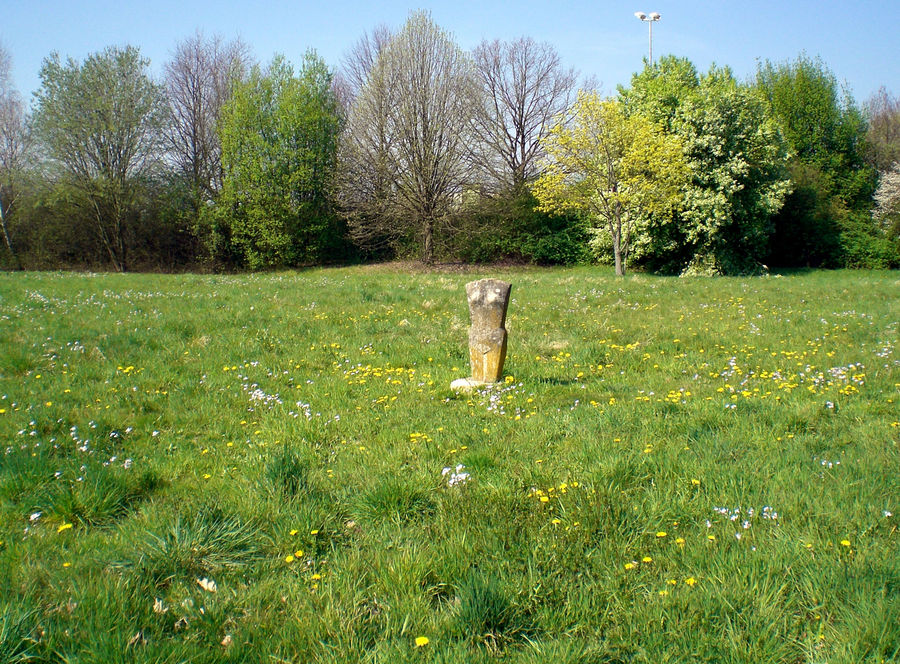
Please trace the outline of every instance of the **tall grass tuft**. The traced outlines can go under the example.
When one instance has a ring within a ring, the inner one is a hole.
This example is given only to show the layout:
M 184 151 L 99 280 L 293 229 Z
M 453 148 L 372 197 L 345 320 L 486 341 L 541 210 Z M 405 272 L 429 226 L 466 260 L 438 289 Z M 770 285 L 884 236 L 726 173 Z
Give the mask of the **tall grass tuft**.
M 473 570 L 460 584 L 457 591 L 458 605 L 456 616 L 456 626 L 458 634 L 464 638 L 484 644 L 493 649 L 499 649 L 512 640 L 525 634 L 528 627 L 527 617 L 523 613 L 513 602 L 504 586 L 495 578 Z
M 266 465 L 265 470 L 266 479 L 277 492 L 289 498 L 294 498 L 302 494 L 309 492 L 310 488 L 309 476 L 311 464 L 310 460 L 286 445 L 280 448 Z
M 153 471 L 146 471 L 137 476 L 114 472 L 101 468 L 90 473 L 86 477 L 52 485 L 46 492 L 45 497 L 38 508 L 64 522 L 83 527 L 107 525 L 124 516 L 134 504 L 147 498 L 163 484 L 160 479 Z
M 40 658 L 40 649 L 37 637 L 38 629 L 36 622 L 38 615 L 37 611 L 23 610 L 15 606 L 5 605 L 0 608 L 0 662 L 7 664 L 28 664 L 46 660 Z
M 137 545 L 136 555 L 121 565 L 132 572 L 138 579 L 150 582 L 154 587 L 163 588 L 176 580 L 192 580 L 224 573 L 228 574 L 244 570 L 264 557 L 266 539 L 258 529 L 235 516 L 226 514 L 217 508 L 200 507 L 198 511 L 186 515 L 178 514 L 169 526 L 161 531 L 148 532 Z
M 372 522 L 388 521 L 398 523 L 404 523 L 427 516 L 434 511 L 435 501 L 428 488 L 420 482 L 401 477 L 382 477 L 375 486 L 361 494 L 357 501 L 357 512 L 360 518 Z

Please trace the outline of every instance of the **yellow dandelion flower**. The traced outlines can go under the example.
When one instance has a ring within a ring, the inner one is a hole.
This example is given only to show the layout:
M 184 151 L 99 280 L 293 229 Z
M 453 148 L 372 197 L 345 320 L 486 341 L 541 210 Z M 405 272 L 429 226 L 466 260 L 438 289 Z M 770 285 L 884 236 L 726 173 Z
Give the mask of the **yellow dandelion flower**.
M 667 582 L 668 585 L 676 586 L 677 584 L 677 580 L 675 579 L 668 579 Z
M 293 555 L 287 555 L 284 559 L 285 562 L 289 564 L 294 562 L 295 558 Z
M 64 532 L 64 531 L 72 528 L 74 524 L 68 523 L 64 523 L 58 527 L 57 532 L 60 533 Z
M 424 636 L 420 636 L 415 638 L 415 646 L 417 648 L 426 646 L 429 642 L 429 638 Z
M 685 580 L 685 584 L 686 584 L 692 587 L 697 583 L 697 581 L 694 577 L 690 577 L 686 579 Z
M 297 529 L 293 529 L 289 531 L 289 536 L 293 536 L 297 535 L 299 531 Z
M 715 541 L 716 539 L 715 535 L 708 535 L 707 538 L 710 541 Z
M 701 483 L 699 479 L 692 478 L 691 480 L 691 484 L 694 486 L 699 486 Z
M 680 546 L 683 546 L 685 543 L 685 539 L 681 537 L 679 537 L 675 539 L 675 543 Z
M 303 550 L 296 550 L 293 555 L 298 559 L 302 557 L 304 553 Z
M 660 531 L 656 533 L 656 537 L 659 538 L 663 538 L 667 536 L 667 533 L 664 531 Z
M 319 532 L 318 528 L 310 531 L 310 535 L 316 536 Z
M 625 570 L 629 570 L 633 569 L 636 565 L 634 562 L 624 563 L 624 568 Z
M 652 558 L 649 556 L 645 556 L 642 558 L 642 562 L 645 563 L 650 563 L 652 562 Z
M 844 539 L 842 540 L 841 540 L 840 544 L 845 547 L 849 547 L 851 546 L 851 542 L 849 540 L 845 539 Z

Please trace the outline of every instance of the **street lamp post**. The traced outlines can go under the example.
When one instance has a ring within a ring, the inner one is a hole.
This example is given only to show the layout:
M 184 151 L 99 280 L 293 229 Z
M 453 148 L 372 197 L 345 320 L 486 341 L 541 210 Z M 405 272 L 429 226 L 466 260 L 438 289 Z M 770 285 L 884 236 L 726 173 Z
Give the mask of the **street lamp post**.
M 652 27 L 653 23 L 659 21 L 662 16 L 657 12 L 652 12 L 648 14 L 638 11 L 640 12 L 635 12 L 635 16 L 641 20 L 648 23 L 649 29 L 649 63 L 651 66 L 653 62 L 652 55 Z

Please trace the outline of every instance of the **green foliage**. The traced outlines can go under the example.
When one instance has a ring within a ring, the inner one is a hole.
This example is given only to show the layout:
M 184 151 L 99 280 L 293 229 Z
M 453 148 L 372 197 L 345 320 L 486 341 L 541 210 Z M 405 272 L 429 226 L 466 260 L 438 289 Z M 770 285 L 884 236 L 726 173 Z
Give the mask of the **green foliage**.
M 537 200 L 527 188 L 520 193 L 483 199 L 461 210 L 460 231 L 454 237 L 457 254 L 467 261 L 476 263 L 509 260 L 544 265 L 569 265 L 587 263 L 591 260 L 588 226 L 580 215 L 572 214 L 548 214 L 537 209 Z
M 25 192 L 11 224 L 16 252 L 15 258 L 30 269 L 58 269 L 62 267 L 84 269 L 110 269 L 110 258 L 102 236 L 98 232 L 96 217 L 84 205 L 86 201 L 83 191 L 66 178 L 53 182 L 34 182 Z M 199 234 L 190 216 L 183 214 L 180 197 L 182 192 L 179 182 L 165 178 L 155 178 L 133 183 L 135 196 L 123 237 L 127 243 L 127 262 L 130 270 L 169 270 L 180 269 L 200 263 L 204 255 Z M 0 265 L 6 259 L 0 254 Z
M 637 114 L 627 116 L 618 102 L 601 100 L 597 94 L 581 92 L 571 111 L 571 118 L 561 120 L 540 142 L 549 159 L 545 170 L 531 186 L 543 212 L 580 214 L 589 219 L 595 233 L 608 234 L 611 239 L 617 274 L 624 275 L 633 238 L 642 222 L 651 217 L 668 220 L 681 204 L 681 188 L 687 175 L 687 168 L 681 156 L 682 146 L 678 139 L 664 134 L 658 126 Z
M 784 205 L 774 219 L 768 259 L 775 266 L 798 266 L 836 268 L 844 263 L 844 255 L 841 240 L 841 228 L 837 220 L 843 215 L 843 208 L 835 198 L 828 196 L 823 173 L 817 166 L 794 160 L 788 165 L 793 190 L 786 198 Z
M 778 265 L 848 265 L 876 267 L 884 264 L 878 258 L 881 243 L 869 218 L 877 173 L 865 160 L 867 122 L 849 92 L 840 89 L 833 72 L 819 59 L 801 55 L 796 60 L 775 64 L 767 61 L 759 66 L 754 86 L 767 100 L 791 149 L 791 172 L 798 176 L 796 189 L 787 199 L 783 213 L 776 217 L 771 256 L 772 262 Z
M 307 52 L 298 75 L 283 57 L 276 57 L 265 73 L 255 67 L 246 82 L 237 85 L 230 100 L 223 108 L 220 129 L 224 175 L 223 188 L 215 209 L 214 250 L 220 258 L 232 258 L 252 269 L 282 265 L 295 265 L 324 260 L 334 253 L 340 242 L 340 235 L 330 198 L 341 120 L 332 84 L 332 75 L 323 61 L 313 52 Z
M 636 249 L 636 259 L 651 269 L 670 273 L 713 272 L 727 274 L 753 273 L 758 271 L 767 251 L 772 217 L 780 208 L 789 187 L 785 167 L 787 155 L 785 143 L 764 101 L 748 87 L 737 82 L 729 69 L 713 67 L 705 75 L 699 75 L 687 59 L 667 56 L 633 76 L 630 88 L 619 87 L 619 95 L 628 113 L 645 115 L 681 140 L 692 179 L 685 190 L 683 209 L 673 218 L 652 217 Z
M 851 268 L 868 269 L 883 269 L 900 267 L 900 243 L 897 236 L 892 237 L 874 225 L 871 216 L 865 212 L 857 212 L 843 216 L 841 235 L 841 243 L 844 266 Z
M 768 101 L 796 158 L 806 163 L 816 164 L 825 172 L 837 179 L 851 177 L 863 164 L 858 150 L 862 143 L 866 127 L 864 119 L 849 92 L 840 90 L 835 76 L 820 58 L 810 58 L 802 53 L 796 60 L 775 64 L 769 61 L 759 64 L 755 84 Z
M 89 56 L 80 64 L 70 58 L 64 65 L 56 53 L 44 61 L 40 74 L 42 86 L 35 96 L 35 127 L 49 155 L 59 163 L 63 170 L 61 181 L 72 204 L 93 220 L 96 233 L 116 270 L 125 271 L 128 267 L 134 229 L 140 227 L 140 203 L 147 181 L 153 176 L 162 160 L 162 129 L 167 118 L 163 90 L 148 76 L 149 61 L 141 57 L 138 49 L 129 46 L 124 48 L 111 47 Z

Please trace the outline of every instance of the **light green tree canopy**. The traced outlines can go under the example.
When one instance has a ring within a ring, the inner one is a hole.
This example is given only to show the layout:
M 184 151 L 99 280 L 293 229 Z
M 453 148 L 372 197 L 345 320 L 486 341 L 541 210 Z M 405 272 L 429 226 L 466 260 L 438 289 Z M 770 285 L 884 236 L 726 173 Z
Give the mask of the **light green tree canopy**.
M 12 86 L 10 74 L 11 58 L 5 48 L 0 43 L 0 228 L 2 232 L 5 246 L 10 255 L 15 257 L 14 245 L 12 240 L 11 221 L 18 205 L 22 188 L 21 183 L 31 155 L 32 138 L 25 106 L 17 90 Z
M 95 220 L 95 226 L 115 268 L 121 271 L 127 269 L 128 239 L 137 215 L 135 208 L 143 185 L 154 173 L 160 164 L 163 152 L 163 129 L 168 115 L 162 88 L 152 80 L 148 72 L 149 61 L 141 57 L 138 49 L 128 46 L 123 48 L 112 47 L 88 56 L 82 64 L 70 59 L 64 65 L 56 53 L 44 61 L 40 74 L 42 86 L 36 94 L 35 126 L 49 155 L 62 167 L 73 195 Z
M 334 221 L 330 201 L 341 122 L 338 104 L 332 86 L 332 74 L 319 56 L 308 51 L 298 75 L 283 57 L 276 57 L 265 73 L 255 66 L 246 82 L 238 85 L 222 112 L 220 132 L 224 177 L 222 190 L 216 210 L 219 251 L 252 268 L 280 265 L 292 265 L 320 258 L 334 232 Z
M 567 118 L 561 118 L 541 142 L 548 159 L 544 171 L 532 188 L 544 212 L 577 212 L 587 215 L 597 231 L 606 231 L 611 238 L 617 275 L 624 275 L 635 231 L 641 221 L 653 216 L 668 217 L 678 208 L 688 173 L 682 154 L 682 145 L 676 137 L 664 134 L 662 128 L 640 115 L 626 115 L 623 107 L 618 101 L 602 100 L 596 92 L 580 92 Z

